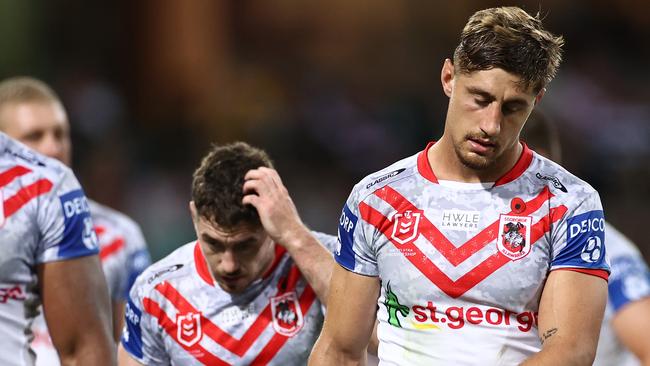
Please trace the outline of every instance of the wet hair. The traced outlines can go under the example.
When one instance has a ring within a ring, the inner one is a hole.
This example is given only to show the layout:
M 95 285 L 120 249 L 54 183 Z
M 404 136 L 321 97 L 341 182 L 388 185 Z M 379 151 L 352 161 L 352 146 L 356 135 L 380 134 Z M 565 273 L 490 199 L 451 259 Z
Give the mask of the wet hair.
M 536 94 L 553 79 L 562 60 L 562 48 L 564 41 L 562 36 L 556 36 L 544 29 L 539 14 L 533 17 L 519 7 L 498 7 L 479 11 L 472 15 L 462 31 L 459 44 L 454 53 L 454 64 L 457 71 L 464 73 L 499 68 L 521 77 L 521 86 L 526 90 L 531 86 Z
M 0 105 L 7 103 L 34 102 L 56 102 L 60 103 L 60 99 L 56 93 L 44 82 L 31 77 L 20 76 L 6 79 L 0 82 Z
M 559 133 L 555 124 L 543 113 L 537 109 L 533 109 L 520 134 L 521 139 L 532 149 L 541 153 L 546 152 L 548 158 L 558 163 L 561 163 L 561 149 Z
M 192 191 L 191 195 L 198 214 L 209 221 L 218 225 L 224 230 L 233 230 L 243 225 L 254 228 L 261 226 L 259 216 L 254 206 L 242 204 L 243 193 L 242 189 L 246 173 L 250 170 L 262 167 L 274 167 L 267 153 L 260 149 L 251 146 L 243 142 L 236 142 L 231 144 L 221 145 L 213 145 L 208 153 L 202 160 L 200 165 L 193 174 Z

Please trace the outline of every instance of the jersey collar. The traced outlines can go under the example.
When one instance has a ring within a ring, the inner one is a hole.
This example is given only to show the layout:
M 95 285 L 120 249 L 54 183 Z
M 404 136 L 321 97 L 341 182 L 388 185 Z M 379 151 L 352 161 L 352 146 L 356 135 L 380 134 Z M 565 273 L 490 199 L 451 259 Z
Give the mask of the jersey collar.
M 513 181 L 522 175 L 532 162 L 533 157 L 533 153 L 523 141 L 521 141 L 523 148 L 522 152 L 518 160 L 515 164 L 512 169 L 496 180 L 494 186 L 499 186 Z M 428 151 L 435 143 L 435 141 L 430 141 L 427 145 L 424 150 L 420 152 L 417 158 L 417 165 L 419 173 L 426 179 L 434 183 L 438 184 L 438 180 L 429 163 L 428 158 Z

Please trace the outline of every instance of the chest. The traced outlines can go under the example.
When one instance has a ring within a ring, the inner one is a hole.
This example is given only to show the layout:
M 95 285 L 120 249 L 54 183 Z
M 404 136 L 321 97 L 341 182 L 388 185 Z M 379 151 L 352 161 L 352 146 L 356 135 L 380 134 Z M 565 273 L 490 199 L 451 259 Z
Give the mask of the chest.
M 389 187 L 386 192 L 380 192 L 371 203 L 383 217 L 372 234 L 378 269 L 383 282 L 390 282 L 393 289 L 399 288 L 405 302 L 412 306 L 419 304 L 427 306 L 428 301 L 449 304 L 467 301 L 494 306 L 506 305 L 515 310 L 523 310 L 531 303 L 535 304 L 548 271 L 551 256 L 552 228 L 549 189 L 521 194 L 506 190 L 496 191 L 461 191 L 432 189 L 410 194 Z
M 301 277 L 294 283 L 283 283 L 284 276 L 257 285 L 256 291 L 236 297 L 226 296 L 219 290 L 211 288 L 215 291 L 196 291 L 182 298 L 170 296 L 165 309 L 172 323 L 164 342 L 164 346 L 171 359 L 180 364 L 188 364 L 188 359 L 219 365 L 305 364 L 310 350 L 318 336 L 323 319 L 319 304 L 313 291 Z

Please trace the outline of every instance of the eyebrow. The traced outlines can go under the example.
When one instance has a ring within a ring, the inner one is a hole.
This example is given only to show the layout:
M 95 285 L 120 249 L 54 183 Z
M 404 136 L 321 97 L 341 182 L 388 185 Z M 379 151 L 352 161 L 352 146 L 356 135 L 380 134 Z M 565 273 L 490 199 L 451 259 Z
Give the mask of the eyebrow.
M 477 95 L 483 98 L 489 102 L 496 100 L 496 97 L 488 92 L 477 87 L 470 86 L 465 89 L 471 94 Z M 524 106 L 528 106 L 530 104 L 524 98 L 515 97 L 504 101 L 504 104 L 519 104 Z
M 202 240 L 209 244 L 214 245 L 223 245 L 223 242 L 205 233 L 204 232 L 201 236 Z M 236 242 L 231 242 L 235 245 L 240 245 L 254 243 L 256 238 L 250 237 Z

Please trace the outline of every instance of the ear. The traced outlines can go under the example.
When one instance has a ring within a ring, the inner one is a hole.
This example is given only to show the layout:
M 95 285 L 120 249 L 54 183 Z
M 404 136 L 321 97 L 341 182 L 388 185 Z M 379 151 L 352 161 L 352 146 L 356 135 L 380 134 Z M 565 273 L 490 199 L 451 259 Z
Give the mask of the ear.
M 453 64 L 451 60 L 447 58 L 444 62 L 441 72 L 441 82 L 444 93 L 450 98 L 453 90 L 454 83 L 455 69 Z
M 542 88 L 535 97 L 535 105 L 536 105 L 540 102 L 546 91 L 546 88 Z
M 189 204 L 189 209 L 191 214 L 192 220 L 195 225 L 198 221 L 199 216 L 194 201 L 190 201 Z

